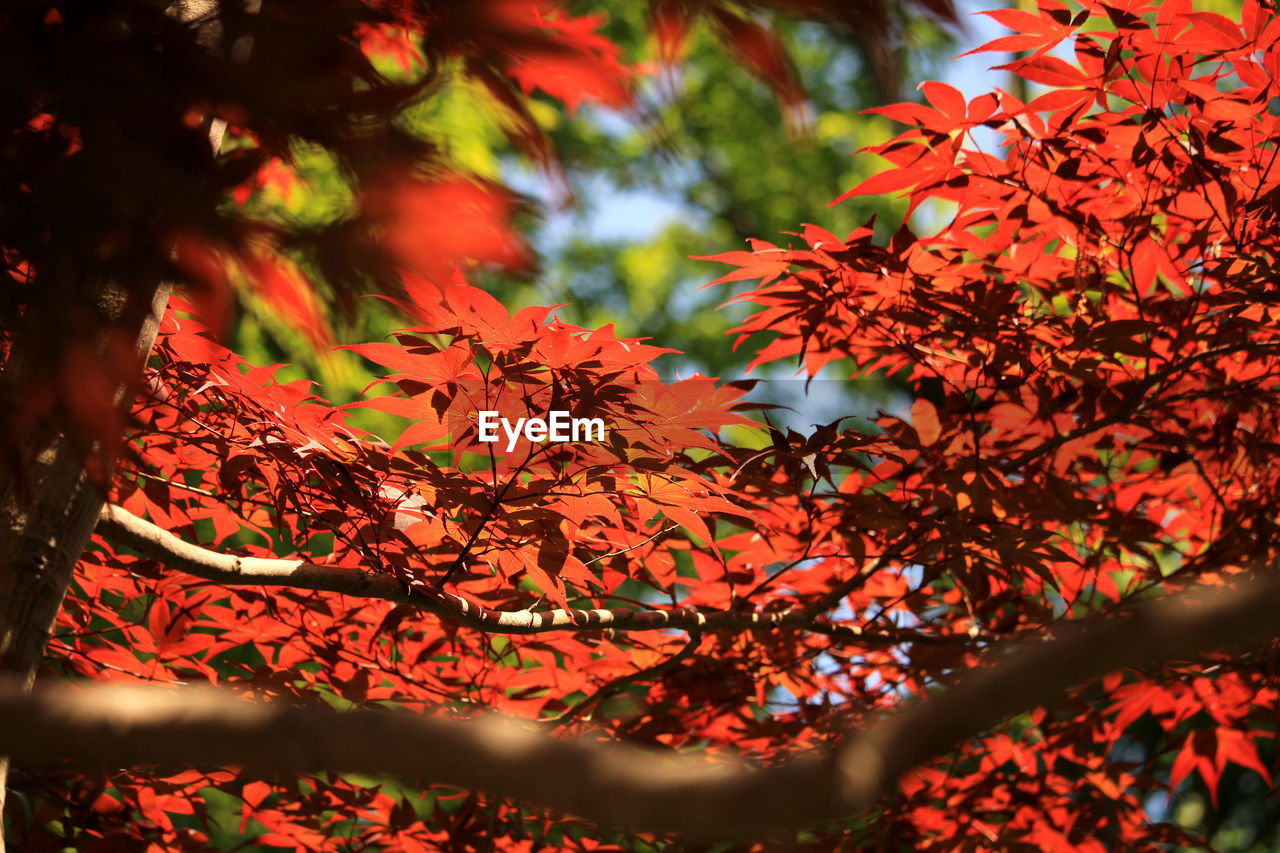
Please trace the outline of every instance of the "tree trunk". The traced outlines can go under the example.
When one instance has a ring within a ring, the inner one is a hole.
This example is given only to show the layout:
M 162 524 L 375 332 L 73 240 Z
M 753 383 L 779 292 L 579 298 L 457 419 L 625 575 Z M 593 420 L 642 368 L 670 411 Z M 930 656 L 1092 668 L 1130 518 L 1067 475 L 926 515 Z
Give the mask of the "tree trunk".
M 105 499 L 101 488 L 90 481 L 83 468 L 83 451 L 68 439 L 70 424 L 64 420 L 54 425 L 51 441 L 29 438 L 19 452 L 21 480 L 8 470 L 0 484 L 0 676 L 30 689 L 77 561 L 88 543 Z M 2 378 L 6 393 L 25 387 L 25 380 L 34 366 L 34 354 L 43 352 L 31 332 L 16 342 Z M 140 363 L 150 352 L 171 289 L 166 285 L 156 286 L 151 310 L 135 332 Z M 8 759 L 0 756 L 0 783 L 7 779 Z M 132 402 L 119 388 L 116 403 L 126 408 Z M 0 810 L 4 807 L 6 789 L 0 784 Z
M 30 690 L 78 560 L 87 546 L 105 500 L 104 492 L 85 475 L 82 449 L 69 439 L 73 425 L 63 419 L 37 437 L 27 437 L 19 452 L 21 480 L 11 471 L 0 470 L 0 679 L 18 682 L 24 690 Z M 37 336 L 38 321 L 19 334 L 0 379 L 0 400 L 11 400 L 44 355 Z M 216 50 L 222 39 L 218 0 L 178 0 L 168 6 L 167 14 L 198 28 L 197 42 L 206 48 Z M 140 370 L 150 353 L 171 291 L 168 283 L 155 284 L 148 313 L 132 322 Z M 123 302 L 108 284 L 98 296 L 106 304 L 116 303 L 118 313 L 108 318 L 127 322 Z M 0 816 L 4 811 L 9 760 L 0 755 Z M 226 124 L 215 120 L 209 127 L 210 142 L 216 153 Z M 233 59 L 243 61 L 250 46 L 247 37 L 233 46 Z M 116 392 L 116 404 L 127 410 L 133 402 L 122 387 Z M 255 12 L 261 0 L 247 0 L 246 11 Z M 0 832 L 0 853 L 4 853 L 4 838 Z

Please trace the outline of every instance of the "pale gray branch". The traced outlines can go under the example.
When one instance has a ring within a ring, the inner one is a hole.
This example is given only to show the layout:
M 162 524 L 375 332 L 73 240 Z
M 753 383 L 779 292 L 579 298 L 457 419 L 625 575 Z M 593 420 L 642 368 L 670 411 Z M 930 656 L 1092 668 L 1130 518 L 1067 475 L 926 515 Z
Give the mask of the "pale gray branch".
M 968 635 L 945 635 L 888 627 L 865 631 L 857 626 L 828 624 L 806 607 L 771 612 L 745 611 L 700 612 L 690 608 L 641 610 L 637 609 L 552 609 L 541 611 L 497 611 L 461 596 L 423 585 L 411 587 L 389 575 L 298 560 L 259 558 L 223 554 L 192 544 L 118 506 L 104 506 L 97 529 L 108 540 L 133 549 L 171 568 L 225 585 L 279 586 L 333 592 L 359 597 L 380 599 L 420 607 L 442 618 L 491 633 L 519 634 L 608 629 L 627 631 L 671 629 L 694 630 L 747 630 L 789 627 L 818 632 L 842 641 L 887 645 L 902 643 L 961 644 L 974 642 Z

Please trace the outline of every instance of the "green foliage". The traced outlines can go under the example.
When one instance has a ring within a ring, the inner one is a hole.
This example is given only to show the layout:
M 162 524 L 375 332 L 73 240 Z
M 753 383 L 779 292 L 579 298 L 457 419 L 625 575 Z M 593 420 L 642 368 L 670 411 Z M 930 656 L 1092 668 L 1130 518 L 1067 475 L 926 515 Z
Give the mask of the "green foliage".
M 568 215 L 568 236 L 550 241 L 545 228 L 537 242 L 546 248 L 546 270 L 533 294 L 505 288 L 504 298 L 517 304 L 574 302 L 567 320 L 594 325 L 615 321 L 621 334 L 649 336 L 687 354 L 687 364 L 712 375 L 738 374 L 750 359 L 748 351 L 730 352 L 722 338 L 741 313 L 734 310 L 710 311 L 725 295 L 697 289 L 713 277 L 706 263 L 691 258 L 756 237 L 772 240 L 810 220 L 842 236 L 874 215 L 891 228 L 902 218 L 906 206 L 881 197 L 827 207 L 831 200 L 878 169 L 874 156 L 850 157 L 857 148 L 885 141 L 894 133 L 890 121 L 858 113 L 878 101 L 874 83 L 856 44 L 806 23 L 773 22 L 787 38 L 811 102 L 802 121 L 787 115 L 766 85 L 742 73 L 706 28 L 695 28 L 686 65 L 678 75 L 660 72 L 645 83 L 651 114 L 634 123 L 597 110 L 585 110 L 556 131 L 554 138 L 576 187 L 616 187 L 613 193 L 580 192 L 578 208 Z M 655 63 L 641 4 L 611 5 L 610 33 L 636 62 Z M 935 26 L 919 23 L 912 27 L 912 54 L 919 61 L 938 57 L 950 45 Z M 641 211 L 653 210 L 655 198 L 674 213 L 663 221 L 627 221 L 616 211 L 634 200 Z M 619 225 L 601 230 L 600 218 Z

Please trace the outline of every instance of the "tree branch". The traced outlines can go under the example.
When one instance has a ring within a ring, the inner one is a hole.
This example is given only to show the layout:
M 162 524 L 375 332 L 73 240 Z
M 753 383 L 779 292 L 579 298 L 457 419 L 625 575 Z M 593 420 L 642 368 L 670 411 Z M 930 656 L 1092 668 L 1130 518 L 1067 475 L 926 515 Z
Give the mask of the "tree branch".
M 993 728 L 1012 715 L 1049 704 L 1068 687 L 1087 682 L 1114 671 L 1176 661 L 1196 661 L 1211 652 L 1255 648 L 1280 636 L 1280 575 L 1270 572 L 1252 577 L 1243 574 L 1235 588 L 1227 590 L 1198 587 L 1131 609 L 1059 623 L 1031 643 L 1006 643 L 994 649 L 988 657 L 995 665 L 966 674 L 953 686 L 923 702 L 909 706 L 844 745 L 838 757 L 839 788 L 836 803 L 867 804 L 904 773 L 964 739 Z
M 823 817 L 823 783 L 831 774 L 811 757 L 786 768 L 753 771 L 741 762 L 714 763 L 690 758 L 672 758 L 626 747 L 552 738 L 512 721 L 493 716 L 465 722 L 380 710 L 335 711 L 320 707 L 292 708 L 240 699 L 228 691 L 205 687 L 171 688 L 95 684 L 84 688 L 58 686 L 24 695 L 15 690 L 0 689 L 0 746 L 25 767 L 56 767 L 51 757 L 69 757 L 80 767 L 232 765 L 263 773 L 332 772 L 387 773 L 413 781 L 446 783 L 552 806 L 609 825 L 679 832 L 709 838 L 727 834 L 766 835 L 787 823 L 808 823 Z
M 627 609 L 554 609 L 542 611 L 500 611 L 487 608 L 468 598 L 424 585 L 409 587 L 391 576 L 297 560 L 259 558 L 217 553 L 188 542 L 118 506 L 106 505 L 101 513 L 96 530 L 112 542 L 135 550 L 170 567 L 220 584 L 280 586 L 338 593 L 417 606 L 447 620 L 490 633 L 517 634 L 610 629 L 624 631 L 679 629 L 695 631 L 794 628 L 815 631 L 842 641 L 884 645 L 907 643 L 955 645 L 974 642 L 968 635 L 940 635 L 908 629 L 880 628 L 868 632 L 857 626 L 824 623 L 809 607 L 770 612 L 746 611 L 699 612 L 691 608 L 641 610 Z
M 1209 650 L 1274 638 L 1280 626 L 1280 577 L 1269 575 L 1242 581 L 1234 591 L 1185 593 L 1142 606 L 1121 617 L 1091 618 L 1061 625 L 1043 639 L 994 651 L 990 668 L 972 670 L 956 684 L 849 736 L 838 750 L 804 756 L 781 766 L 755 770 L 740 762 L 663 757 L 629 747 L 560 740 L 498 718 L 461 722 L 379 710 L 340 712 L 315 707 L 293 708 L 246 701 L 218 689 L 97 686 L 81 689 L 63 686 L 28 695 L 17 685 L 0 687 L 0 748 L 25 764 L 46 766 L 63 756 L 81 767 L 203 764 L 244 766 L 258 772 L 371 772 L 456 785 L 547 805 L 609 825 L 710 839 L 768 837 L 864 810 L 893 785 L 903 772 L 1019 712 L 1046 703 L 1070 686 L 1119 668 L 1195 658 Z

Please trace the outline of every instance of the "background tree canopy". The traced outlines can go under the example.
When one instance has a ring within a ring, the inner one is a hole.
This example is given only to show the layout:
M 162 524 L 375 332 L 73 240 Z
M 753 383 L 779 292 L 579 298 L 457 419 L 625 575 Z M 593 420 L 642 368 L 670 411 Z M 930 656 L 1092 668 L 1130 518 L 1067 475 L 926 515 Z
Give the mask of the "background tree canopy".
M 452 164 L 494 181 L 512 180 L 546 204 L 522 222 L 531 246 L 539 253 L 539 272 L 531 280 L 490 271 L 477 280 L 514 308 L 565 302 L 565 317 L 592 326 L 615 323 L 623 334 L 648 336 L 685 353 L 684 366 L 714 375 L 739 375 L 751 357 L 723 346 L 735 311 L 713 311 L 723 296 L 698 289 L 707 279 L 708 265 L 693 258 L 754 237 L 777 235 L 809 220 L 842 234 L 874 214 L 900 218 L 905 207 L 885 197 L 827 207 L 831 199 L 872 172 L 875 163 L 850 157 L 857 146 L 887 139 L 892 123 L 860 111 L 897 96 L 908 61 L 922 75 L 946 55 L 952 42 L 937 18 L 902 7 L 885 11 L 899 18 L 878 38 L 871 58 L 851 28 L 772 15 L 769 19 L 791 58 L 806 100 L 791 103 L 765 80 L 747 73 L 712 21 L 694 19 L 683 52 L 684 64 L 658 71 L 663 49 L 650 26 L 651 10 L 639 3 L 585 4 L 576 12 L 601 15 L 602 29 L 628 61 L 655 72 L 640 79 L 637 100 L 621 111 L 588 101 L 569 114 L 535 98 L 529 108 L 560 158 L 553 172 L 542 171 L 503 133 L 503 122 L 484 87 L 464 79 L 451 79 L 404 115 L 407 127 L 438 144 Z M 287 221 L 324 222 L 352 202 L 331 159 L 309 150 L 297 162 L 301 184 L 282 177 L 251 199 L 251 208 Z M 300 367 L 299 375 L 320 373 L 330 386 L 344 368 L 355 387 L 354 367 L 329 358 L 317 364 L 305 339 L 248 301 L 249 314 L 237 328 L 237 348 L 262 360 L 283 359 Z M 390 328 L 386 314 L 363 309 L 353 341 Z

